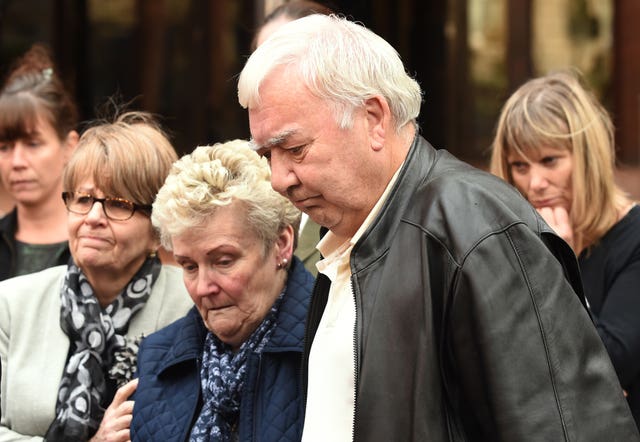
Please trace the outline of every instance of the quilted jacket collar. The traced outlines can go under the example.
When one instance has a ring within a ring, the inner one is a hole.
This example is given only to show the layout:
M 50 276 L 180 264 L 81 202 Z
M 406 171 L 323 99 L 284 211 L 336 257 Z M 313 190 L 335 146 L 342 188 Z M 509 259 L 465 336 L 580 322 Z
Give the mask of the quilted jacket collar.
M 296 351 L 301 352 L 303 348 L 304 325 L 306 318 L 309 300 L 308 290 L 306 287 L 310 286 L 313 280 L 313 276 L 305 269 L 303 263 L 294 255 L 288 278 L 286 293 L 279 311 L 277 319 L 277 326 L 269 342 L 263 351 L 268 352 Z
M 160 367 L 159 372 L 161 373 L 169 369 L 174 366 L 190 360 L 196 360 L 200 357 L 207 331 L 204 325 L 200 315 L 195 306 L 189 310 L 186 316 L 182 321 L 182 327 L 178 330 L 172 343 L 166 350 L 166 356 L 163 357 L 164 362 Z

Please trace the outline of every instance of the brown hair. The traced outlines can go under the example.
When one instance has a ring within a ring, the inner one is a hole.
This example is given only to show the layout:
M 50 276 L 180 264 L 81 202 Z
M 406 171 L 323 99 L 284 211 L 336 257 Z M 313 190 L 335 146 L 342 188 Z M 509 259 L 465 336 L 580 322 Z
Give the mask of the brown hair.
M 121 197 L 142 205 L 151 205 L 177 157 L 175 150 L 158 124 L 150 114 L 142 112 L 127 112 L 116 118 L 114 122 L 101 123 L 86 130 L 81 137 L 75 151 L 71 157 L 65 171 L 63 185 L 65 191 L 74 191 L 82 179 L 92 178 L 94 185 L 110 196 Z
M 34 130 L 38 119 L 43 119 L 53 127 L 61 141 L 65 140 L 70 131 L 75 129 L 78 119 L 77 109 L 70 95 L 64 87 L 47 48 L 40 44 L 35 44 L 19 59 L 15 63 L 6 80 L 0 93 L 0 139 L 6 141 L 14 141 L 20 138 L 27 138 Z
M 280 5 L 271 11 L 264 19 L 261 25 L 254 34 L 254 37 L 251 43 L 251 50 L 254 51 L 257 47 L 257 40 L 261 30 L 269 23 L 279 18 L 284 17 L 288 18 L 292 21 L 309 15 L 316 14 L 330 15 L 334 13 L 330 8 L 314 1 L 306 0 L 293 0 Z

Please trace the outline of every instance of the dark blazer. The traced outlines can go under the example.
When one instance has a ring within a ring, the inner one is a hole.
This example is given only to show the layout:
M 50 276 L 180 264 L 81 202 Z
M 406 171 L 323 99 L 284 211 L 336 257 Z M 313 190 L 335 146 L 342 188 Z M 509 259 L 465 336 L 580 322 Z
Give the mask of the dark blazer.
M 268 343 L 260 354 L 254 354 L 249 358 L 245 384 L 243 389 L 238 430 L 240 441 L 299 441 L 301 437 L 303 417 L 300 384 L 300 367 L 305 318 L 314 279 L 304 268 L 299 259 L 294 258 L 287 283 L 287 288 L 276 320 L 277 325 Z M 131 427 L 132 441 L 187 441 L 192 427 L 198 416 L 202 405 L 200 385 L 200 367 L 204 343 L 207 331 L 199 314 L 194 306 L 185 317 L 144 339 L 138 353 L 138 368 L 139 384 L 133 398 L 135 402 Z

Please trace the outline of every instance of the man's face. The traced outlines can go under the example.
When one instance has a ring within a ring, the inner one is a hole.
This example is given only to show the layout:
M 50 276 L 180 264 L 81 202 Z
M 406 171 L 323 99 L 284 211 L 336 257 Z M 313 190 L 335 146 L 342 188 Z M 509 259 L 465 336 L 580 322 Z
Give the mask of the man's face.
M 313 96 L 298 78 L 281 69 L 270 74 L 260 87 L 261 99 L 259 105 L 249 108 L 250 130 L 259 154 L 266 157 L 270 162 L 272 174 L 272 188 L 291 200 L 295 206 L 309 215 L 315 222 L 328 228 L 338 235 L 350 237 L 356 232 L 381 194 L 379 174 L 371 145 L 370 134 L 372 122 L 365 109 L 355 109 L 352 128 L 342 129 L 337 125 L 334 111 L 328 102 Z

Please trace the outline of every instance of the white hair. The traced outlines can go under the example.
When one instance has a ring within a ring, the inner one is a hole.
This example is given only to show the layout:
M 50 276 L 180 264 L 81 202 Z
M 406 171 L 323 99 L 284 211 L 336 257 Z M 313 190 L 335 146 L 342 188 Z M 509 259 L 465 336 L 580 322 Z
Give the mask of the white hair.
M 352 111 L 364 104 L 365 100 L 377 95 L 381 96 L 388 102 L 396 131 L 409 123 L 414 123 L 419 113 L 422 98 L 419 84 L 407 74 L 397 51 L 386 41 L 365 27 L 340 17 L 315 14 L 285 24 L 266 40 L 249 58 L 239 77 L 238 96 L 240 104 L 247 109 L 260 104 L 260 85 L 276 68 L 283 67 L 290 73 L 297 74 L 312 94 L 333 104 L 336 114 L 336 120 L 341 128 L 349 128 L 352 123 Z

